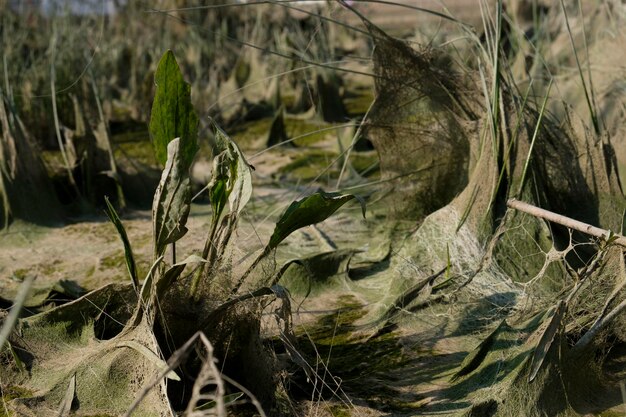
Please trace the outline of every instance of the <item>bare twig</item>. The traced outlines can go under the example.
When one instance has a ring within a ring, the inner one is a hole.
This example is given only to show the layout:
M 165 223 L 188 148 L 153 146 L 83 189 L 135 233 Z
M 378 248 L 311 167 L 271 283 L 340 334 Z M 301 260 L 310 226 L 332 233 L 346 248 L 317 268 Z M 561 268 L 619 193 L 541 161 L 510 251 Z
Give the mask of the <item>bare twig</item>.
M 539 218 L 550 221 L 598 238 L 606 239 L 611 235 L 611 231 L 599 228 L 589 224 L 543 209 L 515 199 L 509 199 L 507 202 L 507 206 Z M 626 237 L 615 234 L 616 239 L 612 242 L 621 246 L 626 247 Z
M 624 300 L 618 305 L 610 312 L 603 317 L 599 318 L 589 330 L 580 338 L 576 344 L 572 349 L 573 354 L 577 354 L 584 351 L 586 347 L 590 344 L 593 339 L 599 332 L 603 328 L 617 317 L 626 310 L 626 300 Z

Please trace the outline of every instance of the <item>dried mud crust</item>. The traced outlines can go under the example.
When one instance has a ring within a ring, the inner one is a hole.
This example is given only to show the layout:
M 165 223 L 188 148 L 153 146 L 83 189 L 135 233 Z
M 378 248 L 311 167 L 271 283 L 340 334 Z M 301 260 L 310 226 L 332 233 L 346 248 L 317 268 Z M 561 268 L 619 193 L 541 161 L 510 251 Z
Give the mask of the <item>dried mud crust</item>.
M 123 248 L 112 224 L 103 217 L 96 219 L 84 219 L 79 223 L 62 227 L 48 228 L 22 224 L 16 224 L 0 235 L 0 293 L 4 299 L 12 299 L 24 277 L 28 275 L 35 275 L 34 291 L 50 288 L 60 280 L 69 280 L 88 290 L 94 289 L 108 283 L 129 281 L 124 259 Z M 150 212 L 134 211 L 122 219 L 136 256 L 141 279 L 148 272 L 152 248 L 151 223 Z M 203 231 L 208 229 L 210 217 L 205 206 L 195 206 L 190 216 L 189 224 L 191 229 L 198 232 L 186 236 L 179 245 L 181 253 L 190 253 L 200 247 L 206 237 Z M 239 233 L 244 236 L 249 236 L 253 231 L 244 225 Z M 258 230 L 269 229 L 270 225 L 269 221 L 255 226 Z M 250 250 L 254 250 L 259 243 L 251 242 Z M 245 253 L 245 245 L 240 248 Z

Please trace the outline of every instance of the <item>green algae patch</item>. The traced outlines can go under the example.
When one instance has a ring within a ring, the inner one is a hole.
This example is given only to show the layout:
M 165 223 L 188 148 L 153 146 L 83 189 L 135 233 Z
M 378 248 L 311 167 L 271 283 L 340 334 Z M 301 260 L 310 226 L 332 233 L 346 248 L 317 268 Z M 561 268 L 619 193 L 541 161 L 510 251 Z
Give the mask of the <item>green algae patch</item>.
M 125 264 L 125 259 L 123 253 L 116 253 L 109 256 L 102 258 L 100 262 L 101 266 L 102 267 L 107 270 L 119 268 Z
M 21 282 L 22 281 L 29 275 L 29 269 L 23 268 L 18 268 L 12 272 L 11 277 L 13 279 Z
M 131 141 L 117 144 L 115 152 L 115 156 L 116 160 L 125 159 L 130 159 L 134 161 L 150 167 L 156 167 L 158 164 L 151 144 L 149 140 L 144 140 L 140 141 Z
M 349 162 L 355 171 L 360 175 L 367 178 L 372 178 L 377 177 L 380 175 L 378 155 L 374 152 L 359 152 L 357 153 L 352 153 Z
M 20 398 L 30 397 L 34 395 L 33 391 L 17 385 L 12 385 L 0 385 L 0 399 L 2 402 L 2 404 L 6 404 L 13 400 Z M 17 414 L 8 411 L 4 405 L 0 409 L 0 417 L 12 417 Z
M 0 389 L 3 400 L 7 402 L 17 398 L 30 397 L 35 393 L 33 391 L 23 387 L 16 385 L 10 385 L 2 386 L 1 385 Z
M 42 150 L 40 154 L 49 175 L 53 175 L 56 171 L 61 169 L 64 165 L 64 163 L 61 152 L 56 150 Z
M 369 92 L 364 93 L 344 98 L 343 102 L 349 115 L 354 116 L 364 115 L 368 111 L 374 99 L 373 93 Z
M 333 124 L 321 121 L 313 120 L 302 120 L 287 117 L 285 120 L 285 128 L 287 135 L 291 138 L 299 138 L 294 140 L 294 144 L 297 146 L 310 146 L 324 141 L 330 137 L 336 137 L 336 130 L 329 130 L 333 125 Z
M 114 134 L 111 139 L 114 144 L 129 143 L 145 142 L 149 142 L 149 131 L 141 126 L 140 130 L 136 128 L 124 130 Z
M 243 123 L 237 126 L 231 133 L 234 141 L 243 149 L 257 149 L 264 146 L 263 142 L 266 138 L 271 126 L 273 118 L 265 118 Z
M 313 119 L 309 120 L 292 117 L 286 115 L 284 121 L 285 133 L 294 145 L 301 147 L 313 146 L 336 137 L 337 133 L 333 126 L 341 126 L 339 125 Z M 233 130 L 232 135 L 234 139 L 242 149 L 257 149 L 265 147 L 268 133 L 273 122 L 273 118 L 265 118 L 243 123 Z
M 279 169 L 278 173 L 283 175 L 291 179 L 307 181 L 312 180 L 319 177 L 322 178 L 336 179 L 338 177 L 340 168 L 338 161 L 336 161 L 337 155 L 331 152 L 322 150 L 313 150 L 308 152 L 304 152 L 291 162 Z
M 329 405 L 328 410 L 333 417 L 348 417 L 352 416 L 352 414 L 349 407 L 347 407 L 344 405 Z
M 367 311 L 358 299 L 351 295 L 342 295 L 337 298 L 337 308 L 321 316 L 314 324 L 303 326 L 299 329 L 298 344 L 303 354 L 315 363 L 315 357 L 325 363 L 329 388 L 333 390 L 336 382 L 350 398 L 364 401 L 377 409 L 388 411 L 400 411 L 414 408 L 421 398 L 417 395 L 404 393 L 398 383 L 404 367 L 409 363 L 409 356 L 404 352 L 400 338 L 392 332 L 372 340 L 361 333 L 362 327 L 356 323 L 365 316 Z M 334 415 L 350 415 L 349 410 L 337 404 L 333 409 Z M 321 395 L 331 395 L 324 391 Z

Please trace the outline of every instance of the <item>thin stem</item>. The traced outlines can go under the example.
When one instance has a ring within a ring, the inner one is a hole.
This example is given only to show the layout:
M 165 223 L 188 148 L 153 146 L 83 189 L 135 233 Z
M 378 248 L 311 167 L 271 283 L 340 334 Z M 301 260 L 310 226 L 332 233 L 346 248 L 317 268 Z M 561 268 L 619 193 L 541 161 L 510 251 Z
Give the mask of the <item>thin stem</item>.
M 61 134 L 58 115 L 57 106 L 55 84 L 56 73 L 55 70 L 55 55 L 57 40 L 56 24 L 55 23 L 51 42 L 51 61 L 50 74 L 51 78 L 50 83 L 52 103 L 53 116 L 56 135 L 60 151 L 68 174 L 68 178 L 72 187 L 74 188 L 78 197 L 81 194 L 77 187 L 67 155 Z
M 586 332 L 583 336 L 576 344 L 572 350 L 575 354 L 583 351 L 591 342 L 601 329 L 605 327 L 609 323 L 619 316 L 626 308 L 626 300 L 624 300 L 610 312 L 603 317 L 597 320 L 590 330 Z
M 566 25 L 572 49 L 577 66 L 581 81 L 586 101 L 590 114 L 595 133 L 600 135 L 600 128 L 595 110 L 591 100 L 583 72 L 582 67 L 579 60 L 573 37 L 572 31 L 570 26 L 568 17 L 563 0 L 560 0 L 561 9 L 564 15 Z M 581 14 L 581 19 L 585 19 L 584 18 Z
M 217 229 L 218 220 L 214 216 L 212 220 L 211 227 L 204 246 L 202 254 L 203 259 L 207 260 L 209 252 L 214 240 Z M 201 263 L 192 280 L 190 290 L 190 294 L 193 299 L 196 299 L 199 283 L 204 273 L 205 268 L 205 264 Z
M 521 195 L 525 181 L 527 170 L 528 169 L 534 146 L 538 135 L 542 120 L 550 93 L 553 81 L 551 80 L 542 104 L 531 142 L 526 161 L 525 162 L 520 181 L 519 188 L 517 194 L 518 198 Z
M 231 292 L 232 294 L 236 294 L 247 278 L 250 274 L 268 254 L 271 252 L 272 248 L 268 245 L 264 249 L 262 253 L 261 253 L 244 273 L 233 288 Z
M 341 182 L 347 166 L 349 162 L 350 155 L 360 135 L 366 120 L 368 116 L 376 101 L 375 98 L 371 103 L 362 120 L 358 128 L 353 137 L 350 145 L 345 156 L 339 176 L 337 180 L 336 187 L 334 188 L 338 189 L 340 188 Z

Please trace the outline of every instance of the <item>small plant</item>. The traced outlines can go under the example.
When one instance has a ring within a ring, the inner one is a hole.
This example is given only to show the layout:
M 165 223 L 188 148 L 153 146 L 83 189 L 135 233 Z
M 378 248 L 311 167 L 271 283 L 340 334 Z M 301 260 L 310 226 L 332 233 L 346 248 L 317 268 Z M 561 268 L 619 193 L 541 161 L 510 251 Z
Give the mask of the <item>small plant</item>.
M 138 274 L 131 244 L 124 227 L 112 204 L 106 199 L 107 214 L 122 239 L 130 283 L 126 285 L 108 285 L 73 302 L 21 321 L 17 328 L 21 336 L 17 352 L 29 352 L 31 373 L 23 382 L 23 386 L 44 393 L 35 409 L 59 408 L 68 413 L 75 398 L 82 413 L 135 413 L 149 415 L 161 414 L 170 408 L 164 378 L 181 381 L 180 368 L 186 373 L 193 372 L 182 366 L 190 355 L 199 361 L 187 413 L 192 416 L 194 410 L 217 407 L 218 415 L 224 415 L 224 384 L 240 385 L 222 376 L 213 363 L 212 333 L 220 326 L 222 332 L 239 332 L 240 322 L 258 322 L 260 310 L 254 309 L 243 317 L 233 313 L 239 303 L 252 298 L 272 296 L 283 300 L 282 320 L 290 324 L 287 292 L 276 284 L 281 275 L 248 283 L 248 278 L 264 258 L 270 255 L 284 239 L 300 228 L 323 221 L 350 200 L 358 199 L 365 215 L 365 201 L 351 194 L 327 193 L 320 191 L 291 204 L 277 223 L 273 234 L 262 252 L 242 276 L 233 280 L 226 291 L 211 292 L 208 285 L 215 277 L 243 209 L 252 196 L 252 170 L 238 146 L 216 124 L 212 179 L 207 187 L 212 209 L 211 222 L 205 244 L 201 254 L 192 254 L 183 261 L 176 261 L 176 244 L 188 231 L 186 225 L 191 203 L 190 168 L 197 151 L 197 117 L 190 101 L 190 89 L 183 79 L 172 51 L 167 51 L 161 60 L 155 76 L 157 87 L 150 126 L 155 153 L 164 167 L 152 205 L 153 251 L 152 266 L 142 282 Z M 97 338 L 94 330 L 103 313 L 125 323 L 121 330 L 105 339 Z M 172 304 L 178 314 L 187 314 L 183 331 L 171 331 L 163 338 L 157 332 L 173 327 Z M 102 396 L 103 389 L 120 393 L 114 400 Z M 187 299 L 172 300 L 175 285 L 180 290 L 174 293 Z M 137 300 L 134 309 L 127 309 L 129 299 Z M 28 398 L 14 400 L 29 408 Z M 239 291 L 244 284 L 253 289 L 243 294 Z M 212 395 L 204 395 L 205 386 L 215 390 Z M 182 275 L 190 265 L 196 268 L 186 276 Z M 173 352 L 168 363 L 163 358 L 167 352 Z M 226 294 L 225 298 L 214 299 L 216 293 Z M 259 334 L 251 333 L 246 337 L 258 339 Z M 191 355 L 195 346 L 202 353 Z M 61 364 L 56 361 L 59 357 L 68 358 Z M 249 393 L 255 405 L 259 406 L 253 394 Z M 291 331 L 286 323 L 283 333 Z M 264 361 L 262 355 L 253 359 Z M 168 249 L 172 256 L 167 260 Z

